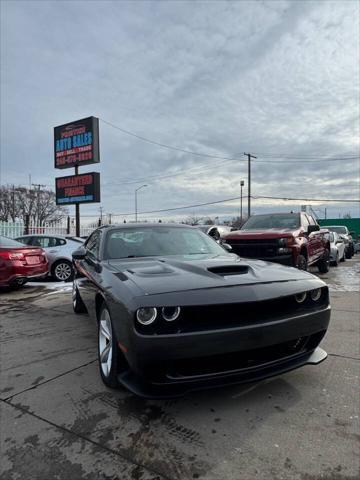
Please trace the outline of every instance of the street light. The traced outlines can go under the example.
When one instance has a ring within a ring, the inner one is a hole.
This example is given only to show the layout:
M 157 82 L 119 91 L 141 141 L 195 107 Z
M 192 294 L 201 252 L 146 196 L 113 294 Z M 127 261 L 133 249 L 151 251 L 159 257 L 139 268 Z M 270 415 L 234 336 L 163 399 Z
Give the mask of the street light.
M 244 184 L 244 180 L 241 180 L 240 183 L 240 227 L 242 223 L 242 215 L 243 217 L 242 210 L 242 200 L 243 196 L 242 195 L 242 191 Z
M 137 193 L 141 188 L 149 186 L 145 184 L 139 187 L 135 190 L 135 221 L 137 224 Z

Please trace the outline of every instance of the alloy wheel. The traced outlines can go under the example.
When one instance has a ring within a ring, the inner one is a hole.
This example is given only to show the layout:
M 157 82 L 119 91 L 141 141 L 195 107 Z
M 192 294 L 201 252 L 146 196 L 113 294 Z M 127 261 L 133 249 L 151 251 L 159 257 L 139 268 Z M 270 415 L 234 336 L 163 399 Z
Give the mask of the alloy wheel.
M 72 274 L 72 270 L 71 266 L 67 263 L 63 262 L 65 263 L 61 263 L 57 264 L 54 270 L 55 277 L 59 280 L 64 281 L 66 281 L 70 278 Z
M 113 352 L 112 345 L 112 330 L 111 321 L 109 313 L 107 309 L 103 309 L 100 319 L 99 332 L 99 352 L 100 364 L 102 372 L 105 377 L 109 376 L 112 364 L 112 356 Z

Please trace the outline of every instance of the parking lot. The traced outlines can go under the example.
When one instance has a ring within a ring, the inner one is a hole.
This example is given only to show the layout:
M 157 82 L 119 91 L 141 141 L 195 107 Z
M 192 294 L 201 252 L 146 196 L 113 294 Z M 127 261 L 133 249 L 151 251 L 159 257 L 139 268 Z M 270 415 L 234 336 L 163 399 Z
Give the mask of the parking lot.
M 359 478 L 359 383 L 360 363 L 359 294 L 360 254 L 320 276 L 329 284 L 332 304 L 332 317 L 329 330 L 322 344 L 330 357 L 319 366 L 310 366 L 258 383 L 188 394 L 183 398 L 163 401 L 143 400 L 123 390 L 110 390 L 103 385 L 98 374 L 96 335 L 95 327 L 86 315 L 74 315 L 71 303 L 71 284 L 58 283 L 32 283 L 20 290 L 0 293 L 1 331 L 1 479 L 49 480 L 170 479 L 288 479 L 311 480 L 321 478 L 334 480 Z

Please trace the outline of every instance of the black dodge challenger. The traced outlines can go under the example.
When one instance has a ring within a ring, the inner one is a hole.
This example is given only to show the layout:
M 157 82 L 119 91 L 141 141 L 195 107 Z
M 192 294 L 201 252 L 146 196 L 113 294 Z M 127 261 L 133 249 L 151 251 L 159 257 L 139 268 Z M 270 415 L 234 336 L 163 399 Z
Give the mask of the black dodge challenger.
M 272 263 L 240 258 L 196 228 L 183 225 L 166 224 L 125 224 L 98 228 L 73 255 L 76 272 L 73 285 L 73 308 L 76 313 L 87 312 L 97 322 L 99 363 L 100 374 L 105 384 L 110 387 L 124 386 L 136 394 L 147 397 L 163 397 L 180 395 L 189 390 L 254 381 L 282 373 L 307 364 L 317 364 L 326 358 L 327 353 L 318 347 L 328 328 L 330 313 L 328 288 L 322 281 L 310 273 Z

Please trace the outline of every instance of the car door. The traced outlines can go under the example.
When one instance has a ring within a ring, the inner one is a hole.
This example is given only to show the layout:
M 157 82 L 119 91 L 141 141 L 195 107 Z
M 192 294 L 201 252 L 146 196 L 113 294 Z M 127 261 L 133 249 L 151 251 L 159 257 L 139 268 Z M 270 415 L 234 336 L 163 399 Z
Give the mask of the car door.
M 339 259 L 345 258 L 344 257 L 345 243 L 342 237 L 335 232 L 333 232 L 334 237 L 334 241 L 339 254 Z
M 317 261 L 322 256 L 324 248 L 323 239 L 323 234 L 318 231 L 313 231 L 315 232 L 311 232 L 308 236 L 309 246 L 310 251 L 311 249 L 311 261 L 308 263 L 313 263 Z M 307 215 L 310 225 L 318 225 L 316 221 L 314 219 L 312 215 L 308 214 Z
M 78 285 L 80 295 L 90 313 L 95 311 L 95 300 L 96 294 L 100 289 L 101 275 L 100 252 L 101 230 L 97 230 L 90 235 L 84 245 L 86 251 L 85 258 L 79 262 L 78 268 L 83 277 L 79 280 Z
M 308 264 L 311 264 L 314 258 L 315 253 L 314 250 L 314 245 L 311 240 L 310 235 L 308 233 L 308 227 L 310 224 L 308 217 L 305 213 L 301 213 L 301 222 L 302 232 L 303 232 L 301 236 L 304 238 L 306 244 L 306 248 L 308 259 Z

